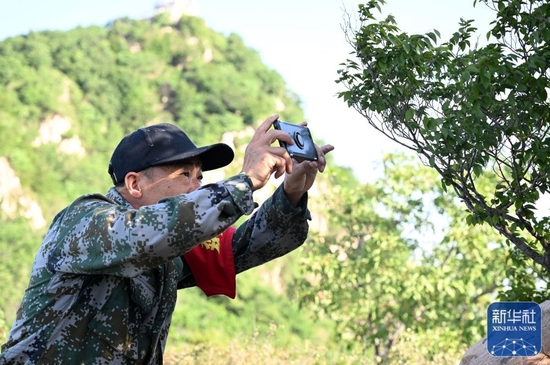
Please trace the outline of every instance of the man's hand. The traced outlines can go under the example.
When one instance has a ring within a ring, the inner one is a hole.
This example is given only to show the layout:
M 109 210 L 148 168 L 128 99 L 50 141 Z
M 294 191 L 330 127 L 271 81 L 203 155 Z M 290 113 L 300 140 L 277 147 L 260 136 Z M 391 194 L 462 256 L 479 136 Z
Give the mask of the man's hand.
M 278 115 L 273 115 L 265 120 L 257 129 L 250 143 L 246 148 L 242 172 L 246 173 L 252 181 L 253 185 L 253 190 L 257 190 L 263 187 L 269 180 L 270 176 L 274 173 L 276 178 L 280 177 L 285 173 L 292 173 L 293 165 L 291 158 L 284 147 L 272 147 L 271 145 L 278 140 L 290 144 L 294 144 L 291 138 L 286 132 L 274 129 L 270 129 L 273 123 L 278 119 Z
M 310 189 L 314 182 L 317 174 L 317 172 L 324 172 L 326 165 L 326 160 L 325 155 L 334 149 L 334 146 L 328 144 L 321 147 L 316 146 L 318 157 L 318 161 L 310 161 L 306 160 L 299 162 L 293 159 L 293 166 L 290 172 L 287 171 L 284 182 L 284 190 L 287 197 L 292 205 L 296 206 L 303 195 L 306 192 Z M 306 123 L 302 123 L 302 125 L 306 125 Z

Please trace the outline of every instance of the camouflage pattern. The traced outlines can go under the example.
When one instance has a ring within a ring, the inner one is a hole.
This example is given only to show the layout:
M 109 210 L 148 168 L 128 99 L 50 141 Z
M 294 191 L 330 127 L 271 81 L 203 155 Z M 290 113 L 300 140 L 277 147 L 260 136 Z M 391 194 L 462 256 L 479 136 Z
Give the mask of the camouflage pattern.
M 104 196 L 97 194 L 82 196 L 56 216 L 35 259 L 29 283 L 7 342 L 1 347 L 0 364 L 161 364 L 172 313 L 176 304 L 177 289 L 195 285 L 194 279 L 181 255 L 202 242 L 212 238 L 234 223 L 244 214 L 250 214 L 255 210 L 250 179 L 243 173 L 218 183 L 207 185 L 192 193 L 163 199 L 158 204 L 135 209 L 113 188 Z M 238 229 L 232 240 L 236 271 L 241 272 L 285 254 L 300 246 L 307 236 L 308 225 L 307 194 L 297 208 L 291 207 L 281 187 Z

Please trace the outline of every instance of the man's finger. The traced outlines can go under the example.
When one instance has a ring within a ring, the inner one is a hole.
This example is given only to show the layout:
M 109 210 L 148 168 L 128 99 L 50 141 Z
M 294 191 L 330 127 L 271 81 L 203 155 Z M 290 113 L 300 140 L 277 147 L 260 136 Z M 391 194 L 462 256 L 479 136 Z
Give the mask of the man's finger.
M 321 145 L 320 150 L 324 153 L 322 154 L 326 154 L 334 150 L 335 147 L 333 145 L 327 144 L 322 146 Z
M 251 141 L 255 141 L 262 137 L 271 127 L 274 122 L 280 117 L 276 114 L 267 118 L 257 129 Z
M 317 166 L 319 172 L 324 172 L 326 165 L 326 159 L 325 155 L 334 150 L 334 146 L 329 144 L 320 147 L 316 146 L 316 148 L 318 152 L 319 157 Z
M 281 147 L 270 147 L 266 150 L 277 159 L 277 166 L 278 172 L 277 177 L 280 176 L 283 172 L 291 173 L 293 168 L 293 163 L 291 158 L 285 148 Z
M 291 137 L 287 132 L 279 130 L 274 129 L 267 131 L 264 135 L 265 140 L 266 140 L 269 145 L 273 144 L 276 141 L 284 142 L 288 144 L 294 144 L 294 143 Z

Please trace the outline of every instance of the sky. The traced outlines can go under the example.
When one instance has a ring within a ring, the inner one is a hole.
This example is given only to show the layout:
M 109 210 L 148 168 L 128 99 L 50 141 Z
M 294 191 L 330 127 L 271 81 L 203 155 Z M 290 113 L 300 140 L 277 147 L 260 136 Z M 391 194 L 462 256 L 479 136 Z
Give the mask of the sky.
M 342 27 L 349 15 L 354 20 L 359 0 L 283 0 L 273 1 L 251 0 L 198 0 L 198 14 L 211 29 L 224 34 L 237 33 L 247 46 L 257 51 L 266 65 L 280 73 L 289 88 L 300 97 L 308 124 L 314 136 L 320 140 L 335 145 L 334 162 L 339 165 L 351 167 L 361 182 L 372 182 L 379 174 L 378 164 L 383 154 L 397 149 L 397 145 L 369 126 L 365 119 L 335 95 L 342 90 L 342 86 L 335 83 L 337 72 L 352 50 L 345 37 Z M 68 30 L 81 26 L 98 25 L 102 26 L 119 17 L 128 17 L 137 19 L 151 17 L 159 0 L 0 0 L 0 40 L 14 36 L 27 34 L 31 31 L 52 30 Z M 489 24 L 494 18 L 494 13 L 481 4 L 474 7 L 473 0 L 387 0 L 382 9 L 384 15 L 393 14 L 400 29 L 409 33 L 424 33 L 437 28 L 445 41 L 457 29 L 460 18 L 476 20 L 475 25 L 484 32 L 489 29 Z

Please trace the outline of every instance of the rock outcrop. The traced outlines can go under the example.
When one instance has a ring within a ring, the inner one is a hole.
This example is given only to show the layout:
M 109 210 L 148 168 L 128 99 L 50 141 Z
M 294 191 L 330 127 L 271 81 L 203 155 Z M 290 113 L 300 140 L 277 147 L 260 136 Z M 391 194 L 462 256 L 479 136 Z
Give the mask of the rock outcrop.
M 459 365 L 550 365 L 550 299 L 540 304 L 542 315 L 542 350 L 538 355 L 530 357 L 493 357 L 487 350 L 487 338 L 483 339 L 471 347 L 464 355 Z

